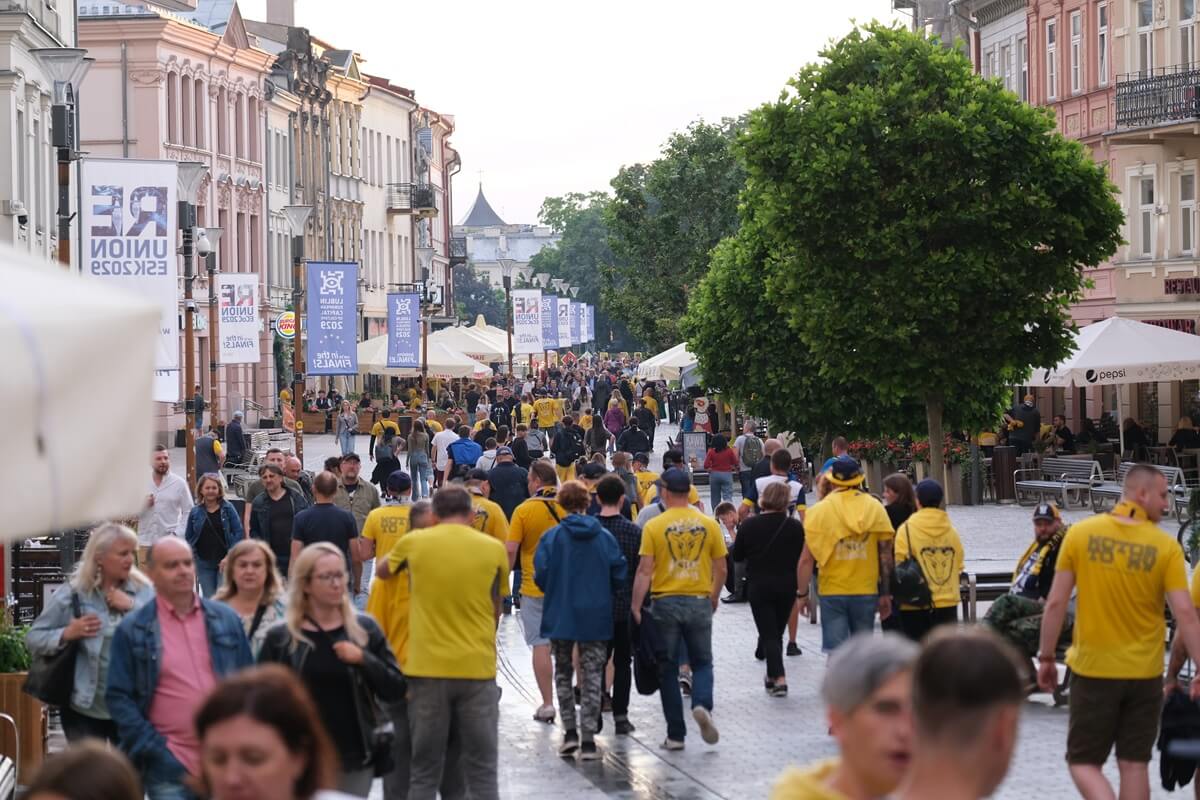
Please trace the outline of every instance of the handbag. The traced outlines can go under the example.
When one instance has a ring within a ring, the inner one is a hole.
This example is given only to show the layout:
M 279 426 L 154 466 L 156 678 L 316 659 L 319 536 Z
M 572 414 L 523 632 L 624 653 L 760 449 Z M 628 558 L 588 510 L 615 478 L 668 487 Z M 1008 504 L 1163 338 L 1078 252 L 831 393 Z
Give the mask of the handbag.
M 76 660 L 82 639 L 77 639 L 67 643 L 53 654 L 36 656 L 33 660 L 23 687 L 23 691 L 46 704 L 61 707 L 69 706 L 74 689 Z M 71 604 L 74 619 L 82 616 L 78 592 L 72 591 Z
M 912 555 L 911 542 L 907 521 L 904 526 L 906 539 L 909 549 L 909 555 L 895 567 L 892 585 L 892 594 L 901 605 L 914 606 L 918 608 L 928 608 L 932 606 L 932 597 L 928 583 L 918 560 Z

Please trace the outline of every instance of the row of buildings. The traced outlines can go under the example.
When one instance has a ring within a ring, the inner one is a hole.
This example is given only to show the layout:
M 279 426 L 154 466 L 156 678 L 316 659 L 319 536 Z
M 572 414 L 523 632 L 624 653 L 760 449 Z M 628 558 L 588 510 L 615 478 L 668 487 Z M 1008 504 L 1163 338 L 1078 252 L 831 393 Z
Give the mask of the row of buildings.
M 895 7 L 915 10 L 918 23 L 936 27 L 948 39 L 958 39 L 980 74 L 999 81 L 1026 102 L 1052 109 L 1062 134 L 1080 141 L 1107 170 L 1125 212 L 1124 243 L 1111 261 L 1088 272 L 1093 285 L 1071 312 L 1076 323 L 1083 326 L 1116 315 L 1195 334 L 1200 316 L 1200 232 L 1197 215 L 1198 173 L 1200 169 L 1200 58 L 1197 54 L 1200 4 L 1195 0 L 894 0 Z M 1097 418 L 1106 412 L 1117 418 L 1134 417 L 1165 442 L 1182 414 L 1191 414 L 1200 423 L 1200 382 L 1139 383 L 1120 395 L 1116 387 L 1036 390 L 1043 413 L 1063 413 L 1076 428 L 1083 417 Z
M 97 0 L 0 0 L 0 89 L 8 94 L 0 140 L 13 143 L 0 166 L 0 239 L 55 261 L 61 251 L 56 167 L 51 128 L 53 82 L 30 51 L 41 48 L 78 46 L 94 59 L 77 92 L 78 150 L 90 157 L 204 162 L 209 166 L 197 206 L 197 225 L 224 230 L 217 244 L 217 270 L 260 275 L 260 363 L 208 369 L 207 292 L 203 272 L 195 285 L 199 313 L 194 348 L 204 395 L 217 397 L 217 417 L 226 418 L 237 408 L 269 417 L 287 364 L 271 322 L 292 303 L 291 230 L 281 209 L 292 203 L 314 207 L 304 239 L 307 258 L 360 263 L 358 315 L 361 339 L 386 331 L 386 293 L 401 285 L 423 282 L 442 307 L 453 308 L 452 265 L 465 262 L 465 240 L 452 235 L 452 180 L 462 163 L 450 141 L 455 129 L 454 117 L 421 104 L 412 90 L 368 71 L 363 55 L 323 40 L 295 24 L 293 0 L 268 0 L 266 20 L 245 20 L 236 0 L 157 0 L 153 3 Z M 183 427 L 183 404 L 159 404 L 162 438 Z M 78 268 L 78 245 L 71 247 L 73 267 Z M 191 395 L 182 375 L 180 397 Z

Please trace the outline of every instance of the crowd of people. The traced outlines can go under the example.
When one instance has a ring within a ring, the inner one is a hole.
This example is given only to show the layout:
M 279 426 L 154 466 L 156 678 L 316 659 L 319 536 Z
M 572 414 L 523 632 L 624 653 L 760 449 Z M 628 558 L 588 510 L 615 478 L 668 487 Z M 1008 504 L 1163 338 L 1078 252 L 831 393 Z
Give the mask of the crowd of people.
M 781 774 L 772 795 L 779 800 L 985 797 L 1003 780 L 1015 743 L 1021 701 L 1031 692 L 1058 688 L 1064 658 L 1071 671 L 1068 768 L 1084 797 L 1114 797 L 1100 768 L 1115 746 L 1124 797 L 1143 796 L 1164 684 L 1165 602 L 1177 628 L 1164 686 L 1175 692 L 1185 656 L 1200 655 L 1200 580 L 1189 591 L 1181 550 L 1157 525 L 1168 502 L 1163 475 L 1149 466 L 1133 468 L 1115 510 L 1067 527 L 1053 503 L 1034 509 L 1031 540 L 1014 566 L 1010 592 L 992 604 L 981 627 L 959 628 L 960 579 L 966 556 L 938 481 L 889 474 L 875 497 L 840 436 L 814 478 L 812 497 L 789 441 L 763 437 L 752 421 L 735 438 L 712 434 L 702 462 L 668 446 L 659 472 L 650 469 L 661 408 L 657 386 L 636 387 L 627 377 L 602 370 L 468 388 L 460 413 L 417 412 L 406 439 L 387 408 L 372 430 L 366 452 L 375 467 L 368 481 L 352 441 L 313 474 L 277 448 L 267 452 L 238 514 L 219 475 L 202 473 L 193 492 L 172 470 L 165 447 L 153 453 L 149 496 L 136 530 L 112 522 L 95 528 L 71 580 L 52 595 L 27 636 L 32 653 L 48 656 L 77 641 L 72 692 L 60 715 L 71 748 L 46 767 L 43 793 L 63 792 L 84 759 L 129 797 L 297 798 L 365 796 L 380 777 L 386 798 L 499 797 L 497 625 L 513 613 L 528 646 L 538 692 L 534 722 L 561 725 L 560 755 L 596 761 L 607 714 L 617 737 L 636 731 L 628 713 L 634 693 L 659 695 L 667 752 L 684 750 L 691 731 L 710 747 L 721 741 L 713 664 L 713 619 L 723 603 L 748 603 L 767 697 L 788 698 L 788 658 L 798 656 L 797 620 L 818 605 L 822 651 L 829 656 L 821 691 L 839 758 Z M 709 475 L 711 516 L 695 486 L 694 471 Z M 85 743 L 92 738 L 114 745 L 112 752 Z

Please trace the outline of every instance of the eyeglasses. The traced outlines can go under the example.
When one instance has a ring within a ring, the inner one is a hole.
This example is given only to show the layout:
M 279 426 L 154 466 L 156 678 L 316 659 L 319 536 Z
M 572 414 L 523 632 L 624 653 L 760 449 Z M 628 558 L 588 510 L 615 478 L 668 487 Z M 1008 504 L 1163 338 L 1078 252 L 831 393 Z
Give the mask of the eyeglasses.
M 332 585 L 344 582 L 347 578 L 346 572 L 342 571 L 337 572 L 333 572 L 317 574 L 312 575 L 311 580 L 318 581 L 327 584 Z

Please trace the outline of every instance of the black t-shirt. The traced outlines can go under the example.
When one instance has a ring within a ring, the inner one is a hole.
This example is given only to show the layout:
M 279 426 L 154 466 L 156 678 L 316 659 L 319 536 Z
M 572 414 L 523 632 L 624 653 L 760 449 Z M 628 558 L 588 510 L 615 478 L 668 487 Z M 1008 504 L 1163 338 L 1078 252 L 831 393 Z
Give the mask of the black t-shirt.
M 280 563 L 287 563 L 290 558 L 290 545 L 294 516 L 293 505 L 290 495 L 285 491 L 279 500 L 273 500 L 268 496 L 267 500 L 269 513 L 268 543 Z
M 227 551 L 225 543 L 224 530 L 221 506 L 214 512 L 206 512 L 206 518 L 195 546 L 195 554 L 197 558 L 212 563 L 216 563 L 223 559 Z
M 1073 453 L 1075 449 L 1075 434 L 1065 425 L 1055 430 L 1055 436 L 1062 439 L 1061 451 L 1065 453 Z
M 475 412 L 477 408 L 481 395 L 476 391 L 470 391 L 465 395 L 466 405 L 466 410 L 469 412 Z
M 334 642 L 346 639 L 344 628 L 340 627 L 327 631 L 304 631 L 314 645 L 304 663 L 301 676 L 318 708 L 322 720 L 341 757 L 343 770 L 356 770 L 361 768 L 365 759 L 356 708 L 350 666 L 340 660 L 333 648 Z
M 304 546 L 318 542 L 329 542 L 338 547 L 345 555 L 348 571 L 352 568 L 350 553 L 350 541 L 359 535 L 353 514 L 330 503 L 318 503 L 295 516 L 291 538 L 300 542 Z

